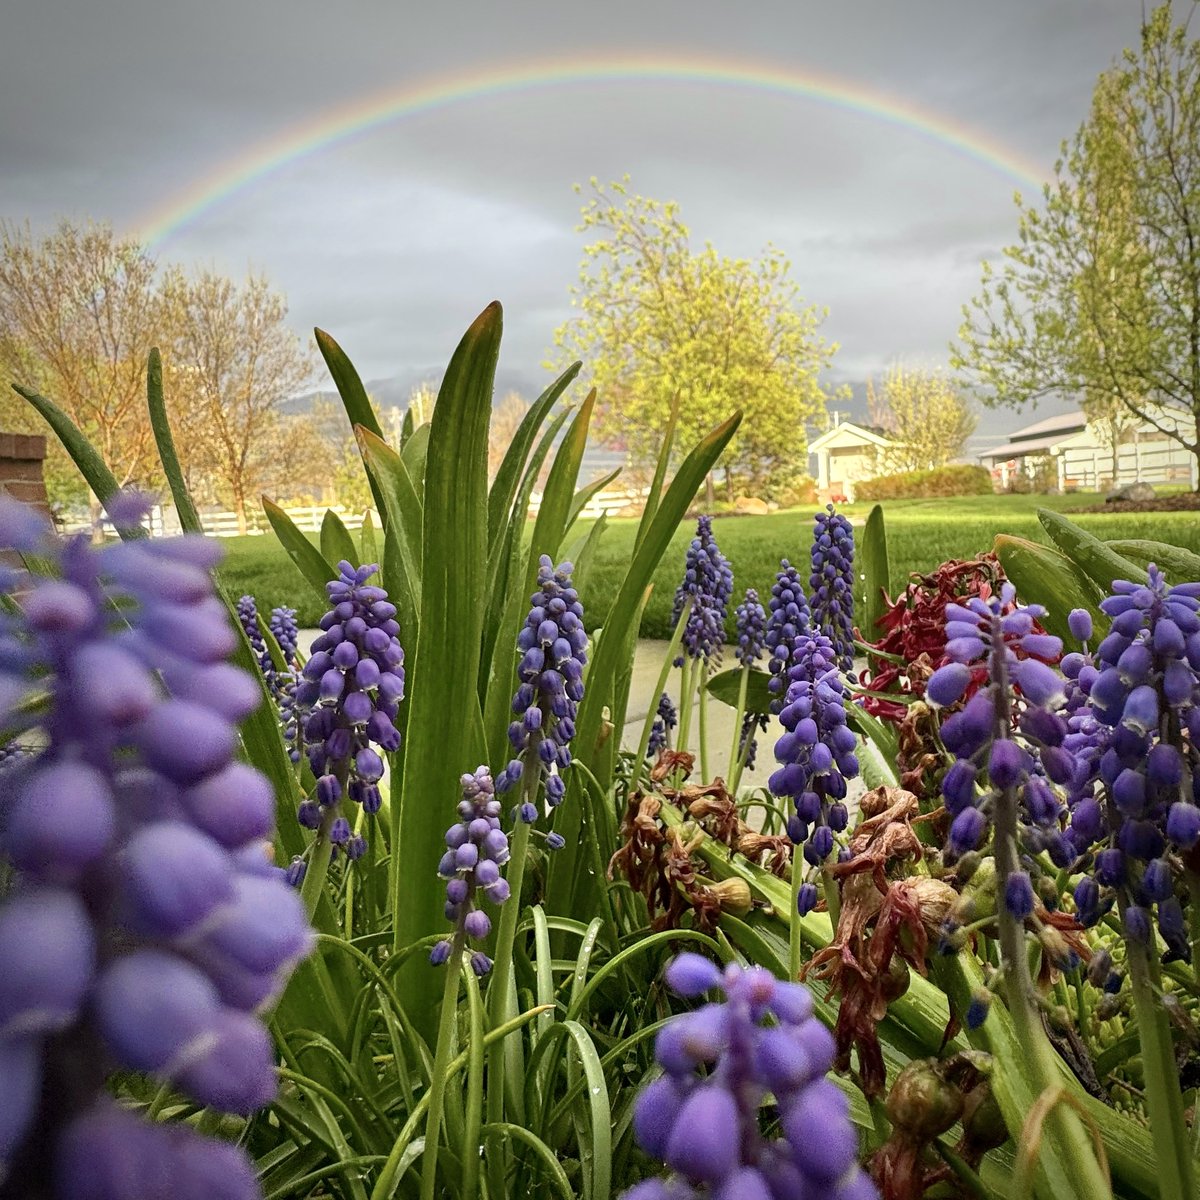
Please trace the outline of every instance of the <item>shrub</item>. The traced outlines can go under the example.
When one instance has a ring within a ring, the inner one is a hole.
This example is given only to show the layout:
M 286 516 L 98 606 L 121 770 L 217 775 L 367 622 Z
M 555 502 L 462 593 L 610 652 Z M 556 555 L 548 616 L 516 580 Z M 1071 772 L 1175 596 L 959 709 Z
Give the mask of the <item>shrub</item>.
M 907 472 L 878 477 L 856 486 L 856 499 L 867 501 L 976 495 L 990 495 L 994 491 L 990 473 L 983 466 L 951 465 L 928 470 Z

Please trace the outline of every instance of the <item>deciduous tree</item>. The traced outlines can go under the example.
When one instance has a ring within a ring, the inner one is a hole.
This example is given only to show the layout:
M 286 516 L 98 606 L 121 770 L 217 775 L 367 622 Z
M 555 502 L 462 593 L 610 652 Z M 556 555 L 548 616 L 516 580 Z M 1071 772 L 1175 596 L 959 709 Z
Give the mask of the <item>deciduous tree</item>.
M 757 260 L 725 258 L 710 243 L 696 251 L 676 205 L 634 195 L 627 179 L 605 186 L 592 179 L 579 230 L 587 235 L 579 281 L 571 291 L 578 314 L 556 332 L 556 343 L 564 358 L 581 358 L 599 392 L 596 426 L 601 436 L 643 460 L 656 456 L 675 396 L 679 395 L 681 444 L 688 444 L 738 408 L 746 414 L 725 462 L 749 476 L 752 486 L 761 486 L 776 466 L 803 461 L 807 453 L 806 421 L 824 410 L 825 400 L 817 377 L 837 349 L 818 334 L 825 312 L 802 302 L 785 256 L 769 245 Z
M 287 303 L 262 277 L 250 276 L 242 286 L 208 271 L 193 279 L 174 269 L 163 282 L 163 299 L 170 321 L 170 344 L 163 356 L 181 455 L 190 474 L 206 479 L 218 497 L 234 509 L 241 532 L 248 528 L 247 507 L 262 492 L 294 479 L 303 464 L 289 461 L 287 448 L 299 445 L 281 409 L 283 402 L 300 391 L 313 372 L 312 358 L 299 338 L 286 325 Z
M 923 470 L 944 465 L 962 455 L 967 441 L 978 422 L 960 388 L 941 372 L 898 365 L 889 368 L 879 386 L 868 380 L 868 403 L 872 422 L 885 429 L 894 446 L 884 454 L 884 469 L 895 472 Z
M 4 373 L 0 414 L 9 428 L 45 432 L 40 418 L 7 387 L 11 381 L 35 389 L 62 407 L 98 450 L 121 483 L 154 484 L 158 467 L 146 406 L 145 376 L 148 354 L 157 339 L 160 314 L 155 262 L 136 241 L 118 237 L 107 224 L 78 225 L 64 221 L 50 234 L 38 239 L 27 225 L 0 224 L 0 368 Z M 55 446 L 50 462 L 53 491 L 79 498 L 78 477 Z
M 1081 396 L 1086 408 L 1111 424 L 1117 412 L 1150 424 L 1200 458 L 1200 44 L 1173 22 L 1169 4 L 1154 10 L 1143 26 L 1141 44 L 1099 78 L 1088 118 L 1061 154 L 1054 183 L 1044 188 L 1041 206 L 1026 204 L 1018 194 L 1019 234 L 998 268 L 985 262 L 981 292 L 964 310 L 965 320 L 952 359 L 979 383 L 984 403 L 1019 406 L 1055 392 Z

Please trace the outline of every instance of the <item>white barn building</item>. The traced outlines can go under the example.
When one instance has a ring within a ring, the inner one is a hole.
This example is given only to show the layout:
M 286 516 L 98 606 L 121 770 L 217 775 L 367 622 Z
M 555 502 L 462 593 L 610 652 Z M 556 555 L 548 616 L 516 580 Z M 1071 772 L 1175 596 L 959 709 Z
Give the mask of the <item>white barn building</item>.
M 1055 482 L 1060 491 L 1085 490 L 1106 490 L 1139 481 L 1154 484 L 1187 484 L 1195 488 L 1196 459 L 1181 444 L 1147 422 L 1137 422 L 1123 434 L 1118 449 L 1117 470 L 1114 480 L 1112 447 L 1105 431 L 1089 421 L 1080 410 L 1044 419 L 1014 432 L 1005 444 L 980 454 L 981 460 L 991 468 L 998 487 L 1006 487 L 1016 474 L 1031 476 L 1052 465 Z M 1175 418 L 1166 414 L 1159 423 L 1174 424 Z

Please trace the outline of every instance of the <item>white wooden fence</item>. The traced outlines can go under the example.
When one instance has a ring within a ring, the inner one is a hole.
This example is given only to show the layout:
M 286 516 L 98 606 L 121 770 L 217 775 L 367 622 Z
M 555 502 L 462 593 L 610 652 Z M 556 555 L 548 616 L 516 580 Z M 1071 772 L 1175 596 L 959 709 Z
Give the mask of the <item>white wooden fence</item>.
M 319 533 L 327 509 L 332 509 L 349 531 L 359 530 L 363 526 L 365 513 L 361 510 L 353 511 L 339 505 L 316 505 L 312 506 L 286 506 L 283 510 L 302 532 Z M 645 504 L 648 488 L 604 490 L 590 497 L 579 514 L 586 519 L 596 519 L 605 514 L 610 516 L 632 507 L 640 508 Z M 229 537 L 240 536 L 236 514 L 230 511 L 201 511 L 199 515 L 205 534 L 215 537 Z M 157 504 L 152 510 L 146 523 L 152 535 L 168 537 L 182 531 L 174 508 Z M 60 520 L 59 527 L 65 533 L 86 532 L 92 529 L 91 522 L 82 514 L 71 514 Z M 269 531 L 269 525 L 260 508 L 248 512 L 249 526 L 245 534 L 258 536 Z M 536 517 L 542 502 L 542 493 L 534 493 L 530 500 L 529 517 Z M 104 518 L 102 528 L 106 535 L 115 536 L 115 528 Z M 378 516 L 372 509 L 372 518 L 377 529 L 381 525 Z

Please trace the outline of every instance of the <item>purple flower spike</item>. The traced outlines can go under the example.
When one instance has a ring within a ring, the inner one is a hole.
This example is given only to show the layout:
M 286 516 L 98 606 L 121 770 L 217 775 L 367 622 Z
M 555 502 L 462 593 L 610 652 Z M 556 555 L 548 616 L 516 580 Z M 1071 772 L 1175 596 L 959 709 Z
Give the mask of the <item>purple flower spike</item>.
M 769 787 L 775 796 L 792 798 L 804 833 L 806 859 L 820 863 L 834 850 L 833 823 L 843 824 L 833 810 L 847 795 L 847 780 L 858 775 L 857 737 L 846 723 L 846 695 L 834 645 L 821 633 L 803 637 L 788 675 L 789 682 L 780 719 L 784 732 L 775 745 L 775 756 L 781 767 L 770 776 Z
M 454 936 L 436 944 L 430 957 L 431 965 L 442 965 L 449 961 L 456 945 L 461 949 L 468 940 L 483 940 L 490 933 L 490 919 L 478 905 L 483 896 L 498 906 L 508 898 L 508 886 L 498 870 L 509 860 L 509 844 L 500 822 L 502 805 L 495 797 L 495 786 L 488 767 L 481 766 L 472 774 L 464 774 L 460 779 L 463 797 L 458 806 L 459 820 L 446 831 L 445 840 L 448 850 L 438 869 L 439 876 L 446 881 L 446 916 L 456 927 Z M 472 966 L 480 976 L 491 969 L 491 961 L 481 950 L 472 955 Z
M 578 705 L 584 696 L 583 673 L 587 660 L 588 641 L 584 621 L 584 610 L 571 580 L 572 566 L 568 561 L 557 566 L 544 554 L 539 561 L 538 590 L 531 596 L 532 605 L 517 641 L 517 651 L 523 655 L 518 671 L 519 686 L 511 704 L 515 719 L 509 727 L 509 740 L 516 754 L 497 780 L 497 791 L 506 792 L 522 780 L 523 798 L 518 810 L 520 820 L 531 825 L 539 816 L 536 802 L 538 785 L 543 787 L 547 806 L 553 810 L 562 802 L 566 790 L 563 772 L 571 765 L 570 743 L 574 736 Z
M 5 777 L 11 798 L 0 832 L 0 854 L 13 882 L 0 907 L 0 1086 L 0 1151 L 5 1195 L 62 1195 L 78 1200 L 120 1200 L 158 1196 L 257 1200 L 260 1194 L 250 1160 L 238 1149 L 120 1109 L 105 1097 L 104 1078 L 118 1071 L 147 1071 L 215 1109 L 247 1115 L 273 1098 L 276 1060 L 269 1033 L 251 1011 L 274 996 L 313 938 L 297 896 L 267 860 L 274 811 L 273 790 L 259 773 L 233 760 L 236 722 L 257 703 L 258 684 L 222 660 L 237 638 L 208 575 L 220 552 L 204 539 L 138 539 L 93 548 L 84 538 L 59 540 L 46 531 L 29 544 L 31 570 L 4 574 L 2 586 L 16 596 L 16 608 L 0 613 L 0 725 L 32 735 Z M 34 715 L 16 707 L 34 679 L 48 698 Z M 28 535 L 27 523 L 12 519 L 12 502 L 0 496 L 0 529 Z M 39 1094 L 42 1076 L 68 1104 L 47 1104 Z M 114 512 L 136 512 L 119 499 Z
M 697 532 L 687 551 L 684 578 L 675 592 L 672 625 L 677 623 L 688 599 L 692 602 L 682 639 L 683 654 L 674 665 L 681 666 L 685 658 L 719 660 L 721 648 L 724 642 L 724 625 L 733 588 L 733 578 L 731 566 L 718 547 L 713 534 L 711 516 L 703 515 L 697 519 Z
M 744 601 L 735 609 L 735 626 L 737 643 L 734 650 L 735 656 L 743 666 L 753 666 L 761 656 L 765 647 L 766 623 L 767 618 L 756 589 L 746 589 Z
M 678 714 L 669 694 L 665 692 L 660 695 L 647 746 L 647 757 L 655 761 L 663 750 L 669 746 L 670 731 L 676 728 L 678 721 Z
M 802 985 L 777 982 L 765 969 L 728 966 L 723 972 L 697 954 L 683 954 L 667 967 L 667 983 L 688 997 L 719 989 L 724 1000 L 672 1018 L 659 1033 L 655 1054 L 665 1073 L 645 1087 L 634 1106 L 634 1133 L 641 1148 L 674 1170 L 670 1179 L 645 1181 L 624 1194 L 623 1200 L 697 1200 L 704 1195 L 725 1200 L 770 1200 L 785 1196 L 828 1196 L 878 1200 L 872 1184 L 855 1166 L 859 1143 L 842 1092 L 825 1078 L 833 1063 L 835 1040 L 813 1015 L 812 997 Z M 771 1138 L 764 1136 L 759 1110 L 770 1093 L 781 1117 Z
M 783 696 L 787 688 L 789 669 L 802 642 L 810 633 L 811 613 L 796 569 L 784 558 L 771 590 L 770 614 L 765 635 L 765 646 L 769 656 L 768 666 L 771 677 L 768 681 L 768 689 L 772 695 L 770 706 L 772 713 L 778 713 L 783 707 Z
M 1191 954 L 1186 924 L 1174 916 L 1187 891 L 1178 856 L 1167 852 L 1168 844 L 1187 852 L 1200 840 L 1200 808 L 1196 807 L 1200 765 L 1196 737 L 1200 730 L 1200 606 L 1195 583 L 1171 586 L 1152 563 L 1144 581 L 1117 581 L 1100 607 L 1112 620 L 1111 630 L 1097 648 L 1094 664 L 1085 657 L 1072 692 L 1070 731 L 1063 744 L 1078 760 L 1071 781 L 1072 820 L 1068 835 L 1078 852 L 1094 852 L 1093 877 L 1088 886 L 1088 905 L 1076 905 L 1093 917 L 1122 900 L 1127 936 L 1148 943 L 1155 917 L 1167 947 L 1166 961 Z
M 815 515 L 811 561 L 810 592 L 813 627 L 830 639 L 834 646 L 838 664 L 844 672 L 852 670 L 854 655 L 854 621 L 853 604 L 855 584 L 853 531 L 849 521 L 830 505 Z
M 396 611 L 382 588 L 368 582 L 379 568 L 373 564 L 356 568 L 344 560 L 338 564 L 339 577 L 325 585 L 331 608 L 320 620 L 321 635 L 315 639 L 300 682 L 292 692 L 294 719 L 302 735 L 311 769 L 318 780 L 316 798 L 323 808 L 318 834 L 329 838 L 338 819 L 349 821 L 342 813 L 343 796 L 373 816 L 382 801 L 377 784 L 384 772 L 384 762 L 374 746 L 388 754 L 399 748 L 400 735 L 393 724 L 404 692 L 404 652 L 400 642 Z M 272 615 L 284 639 L 293 636 L 288 624 Z M 350 840 L 338 825 L 340 840 L 334 844 L 347 850 Z M 301 807 L 298 820 L 307 827 L 312 812 Z

